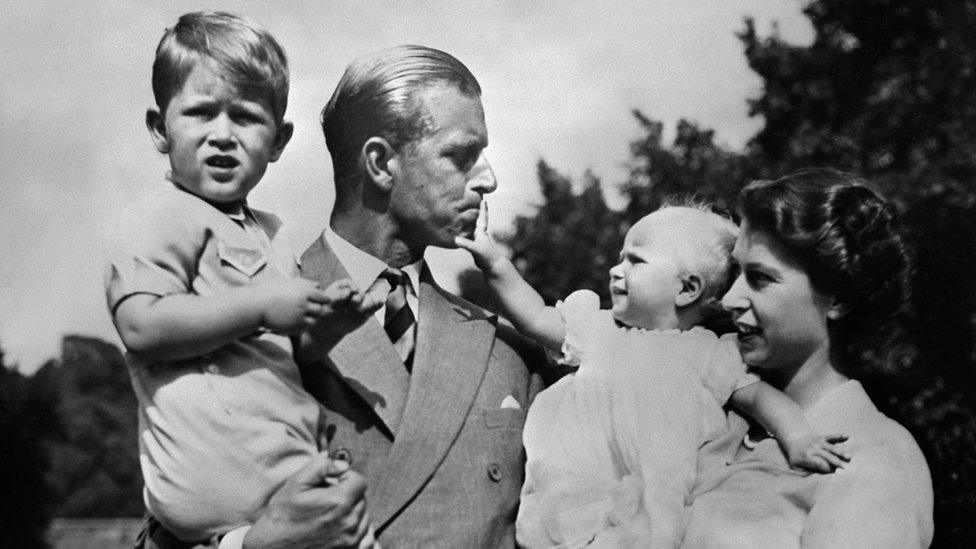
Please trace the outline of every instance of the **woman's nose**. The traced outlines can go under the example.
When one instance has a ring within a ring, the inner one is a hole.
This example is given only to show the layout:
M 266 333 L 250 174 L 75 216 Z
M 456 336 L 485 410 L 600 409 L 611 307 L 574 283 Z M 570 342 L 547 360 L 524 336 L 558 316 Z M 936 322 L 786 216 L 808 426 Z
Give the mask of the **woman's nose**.
M 732 285 L 722 298 L 721 303 L 724 309 L 731 312 L 744 310 L 748 308 L 749 304 L 743 293 L 744 281 L 744 276 L 740 274 L 734 281 Z
M 610 268 L 609 273 L 611 280 L 622 278 L 623 274 L 623 270 L 622 263 L 619 263 Z

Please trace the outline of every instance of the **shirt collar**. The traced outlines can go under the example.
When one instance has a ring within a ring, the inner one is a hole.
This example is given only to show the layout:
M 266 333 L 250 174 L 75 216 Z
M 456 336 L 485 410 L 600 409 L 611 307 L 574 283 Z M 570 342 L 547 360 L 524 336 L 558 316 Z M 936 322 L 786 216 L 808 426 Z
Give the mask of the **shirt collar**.
M 330 227 L 324 231 L 324 237 L 327 243 L 336 255 L 349 274 L 354 283 L 360 288 L 364 290 L 370 287 L 388 266 L 385 262 L 362 250 L 334 232 Z M 423 257 L 419 260 L 400 269 L 409 277 L 415 293 L 419 291 L 420 273 L 424 263 Z
M 178 183 L 173 177 L 172 172 L 167 172 L 166 178 L 173 186 L 178 191 L 193 195 L 214 207 L 226 215 L 231 219 L 242 223 L 247 217 L 248 207 L 245 199 L 238 202 L 234 202 L 229 204 L 224 204 L 212 202 L 204 198 L 189 192 Z

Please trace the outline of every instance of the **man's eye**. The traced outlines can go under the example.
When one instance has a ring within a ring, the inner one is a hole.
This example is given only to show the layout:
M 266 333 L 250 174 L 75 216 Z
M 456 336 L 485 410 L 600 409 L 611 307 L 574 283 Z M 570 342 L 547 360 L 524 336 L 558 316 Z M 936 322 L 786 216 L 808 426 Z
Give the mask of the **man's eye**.
M 479 153 L 470 151 L 459 151 L 449 155 L 452 161 L 458 169 L 465 172 L 471 169 L 478 159 Z

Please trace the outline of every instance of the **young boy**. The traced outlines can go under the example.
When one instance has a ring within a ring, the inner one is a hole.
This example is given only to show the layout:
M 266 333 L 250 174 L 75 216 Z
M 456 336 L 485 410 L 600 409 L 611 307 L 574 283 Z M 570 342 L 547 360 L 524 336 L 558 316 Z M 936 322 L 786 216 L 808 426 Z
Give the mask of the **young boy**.
M 147 111 L 146 122 L 156 148 L 169 156 L 171 168 L 165 188 L 125 213 L 114 226 L 106 275 L 108 305 L 127 352 L 127 360 L 139 405 L 140 456 L 148 510 L 172 533 L 189 542 L 206 540 L 251 522 L 279 486 L 318 453 L 319 405 L 303 390 L 288 335 L 295 335 L 327 316 L 330 322 L 362 320 L 379 305 L 361 294 L 349 281 L 340 281 L 323 291 L 310 281 L 297 278 L 297 260 L 281 243 L 278 217 L 248 207 L 246 196 L 258 184 L 269 162 L 276 162 L 292 135 L 293 125 L 283 119 L 287 103 L 288 69 L 284 51 L 270 34 L 235 16 L 223 13 L 193 13 L 182 16 L 175 27 L 166 31 L 157 48 L 151 83 L 158 108 Z

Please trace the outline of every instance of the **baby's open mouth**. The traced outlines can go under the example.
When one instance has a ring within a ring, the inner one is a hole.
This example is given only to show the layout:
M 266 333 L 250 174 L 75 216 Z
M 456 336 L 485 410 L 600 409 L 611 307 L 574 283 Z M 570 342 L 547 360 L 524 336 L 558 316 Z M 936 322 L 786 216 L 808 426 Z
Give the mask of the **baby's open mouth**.
M 214 156 L 208 157 L 205 162 L 208 166 L 225 169 L 229 169 L 237 166 L 241 163 L 234 157 L 223 155 Z

